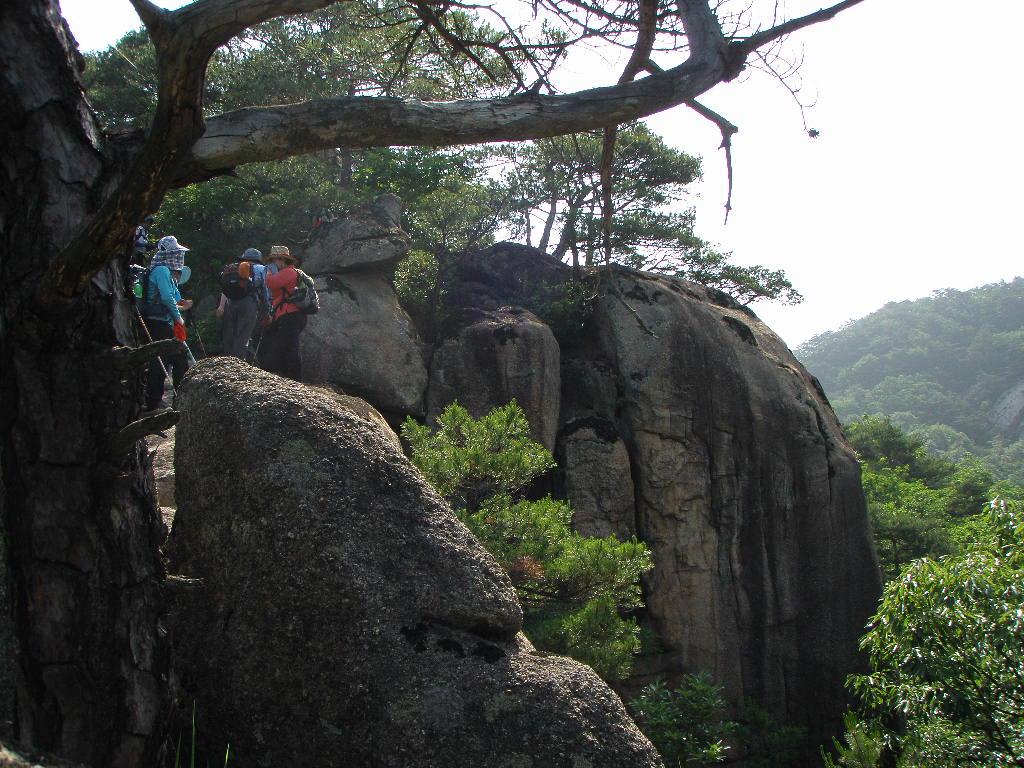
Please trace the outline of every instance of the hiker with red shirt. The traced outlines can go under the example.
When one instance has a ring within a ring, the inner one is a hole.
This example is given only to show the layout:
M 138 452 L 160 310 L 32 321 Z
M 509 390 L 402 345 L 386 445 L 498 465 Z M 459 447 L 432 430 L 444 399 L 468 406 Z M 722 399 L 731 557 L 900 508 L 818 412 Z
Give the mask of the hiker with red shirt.
M 299 259 L 291 254 L 287 246 L 273 245 L 269 254 L 270 269 L 264 281 L 271 294 L 271 322 L 263 331 L 259 349 L 260 366 L 266 370 L 299 381 L 301 374 L 301 361 L 299 349 L 299 336 L 306 325 L 307 315 L 287 300 L 296 293 L 299 276 L 295 268 Z

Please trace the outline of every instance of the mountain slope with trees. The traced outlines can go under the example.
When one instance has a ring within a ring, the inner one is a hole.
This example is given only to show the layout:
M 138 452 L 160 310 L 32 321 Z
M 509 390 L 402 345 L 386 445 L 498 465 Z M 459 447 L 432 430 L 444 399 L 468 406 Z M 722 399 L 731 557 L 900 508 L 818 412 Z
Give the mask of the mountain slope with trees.
M 1024 380 L 1024 279 L 1019 278 L 966 291 L 944 290 L 922 299 L 891 304 L 836 331 L 816 336 L 797 349 L 797 355 L 822 384 L 840 420 L 848 422 L 866 415 L 890 417 L 895 424 L 919 437 L 930 452 L 956 462 L 971 454 L 981 459 L 996 477 L 1024 485 L 1024 442 L 1019 418 L 997 418 L 997 410 Z

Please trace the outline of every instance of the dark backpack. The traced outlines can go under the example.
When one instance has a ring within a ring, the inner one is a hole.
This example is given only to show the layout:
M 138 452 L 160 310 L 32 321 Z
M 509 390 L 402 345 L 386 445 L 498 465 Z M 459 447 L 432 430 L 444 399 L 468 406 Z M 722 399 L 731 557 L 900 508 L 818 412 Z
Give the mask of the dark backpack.
M 242 277 L 239 273 L 240 265 L 248 262 L 235 262 L 226 266 L 220 275 L 220 290 L 228 299 L 237 300 L 253 295 L 254 289 L 251 277 Z
M 298 277 L 295 291 L 284 300 L 296 306 L 299 311 L 303 313 L 312 315 L 318 312 L 320 307 L 318 295 L 314 285 L 314 281 L 312 277 L 300 270 L 296 270 Z
M 132 276 L 131 280 L 134 299 L 141 315 L 145 317 L 159 317 L 165 313 L 165 309 L 158 296 L 154 300 L 149 294 L 149 289 L 152 267 L 145 269 L 136 265 L 131 265 Z

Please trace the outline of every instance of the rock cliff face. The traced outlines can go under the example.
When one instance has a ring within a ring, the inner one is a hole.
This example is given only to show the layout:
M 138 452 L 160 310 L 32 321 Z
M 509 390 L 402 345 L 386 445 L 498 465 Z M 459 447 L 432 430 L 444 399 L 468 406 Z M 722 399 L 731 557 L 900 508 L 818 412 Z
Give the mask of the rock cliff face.
M 220 755 L 230 742 L 232 764 L 251 766 L 456 767 L 531 766 L 556 768 L 662 766 L 660 759 L 630 720 L 617 696 L 586 667 L 564 658 L 536 654 L 520 631 L 522 614 L 507 576 L 404 457 L 394 436 L 366 404 L 263 373 L 232 358 L 215 358 L 193 367 L 180 390 L 176 451 L 178 510 L 168 547 L 170 567 L 182 589 L 170 621 L 181 700 L 197 702 L 201 743 Z
M 544 254 L 521 246 L 505 244 L 462 258 L 447 288 L 452 312 L 464 320 L 444 337 L 422 345 L 409 326 L 389 345 L 368 328 L 361 336 L 358 306 L 346 308 L 345 356 L 366 347 L 393 350 L 426 347 L 425 364 L 389 366 L 365 361 L 345 374 L 345 386 L 385 411 L 434 415 L 455 398 L 479 415 L 515 395 L 526 411 L 537 439 L 554 450 L 561 467 L 555 484 L 576 507 L 574 522 L 585 534 L 637 535 L 652 547 L 656 569 L 645 579 L 646 614 L 640 618 L 660 635 L 664 651 L 640 661 L 630 689 L 658 676 L 671 680 L 684 672 L 708 670 L 733 704 L 756 703 L 776 718 L 808 729 L 808 756 L 835 731 L 847 702 L 843 679 L 862 665 L 855 644 L 880 592 L 880 579 L 859 482 L 859 467 L 819 386 L 771 330 L 725 294 L 686 281 L 618 268 L 589 276 L 589 314 L 566 323 L 564 314 L 545 313 L 543 306 L 564 308 L 569 269 Z M 306 331 L 304 360 L 322 354 L 314 349 L 320 336 Z M 400 398 L 380 379 L 402 378 L 408 393 Z M 386 284 L 386 266 L 374 272 Z M 556 318 L 549 329 L 540 317 Z
M 563 411 L 599 419 L 605 430 L 590 446 L 623 444 L 630 455 L 634 531 L 651 546 L 656 566 L 644 583 L 650 620 L 665 644 L 666 652 L 640 670 L 641 678 L 705 668 L 733 700 L 754 701 L 779 718 L 804 725 L 814 737 L 827 733 L 844 705 L 843 680 L 858 665 L 856 642 L 881 588 L 859 481 L 859 468 L 821 391 L 779 339 L 751 313 L 720 293 L 678 280 L 618 270 L 604 277 L 613 284 L 594 309 L 592 343 L 574 351 L 573 376 L 563 385 Z M 568 487 L 589 484 L 575 475 L 594 471 L 568 463 L 577 430 L 563 430 Z M 593 515 L 628 525 L 628 504 L 620 501 L 612 511 L 589 504 Z

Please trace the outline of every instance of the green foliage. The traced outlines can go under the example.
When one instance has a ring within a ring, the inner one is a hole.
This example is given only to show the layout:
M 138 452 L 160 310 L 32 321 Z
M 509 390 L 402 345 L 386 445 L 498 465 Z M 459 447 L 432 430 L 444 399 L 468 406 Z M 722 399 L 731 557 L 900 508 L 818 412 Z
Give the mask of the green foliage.
M 969 455 L 956 464 L 929 456 L 920 437 L 906 434 L 888 418 L 866 417 L 847 426 L 847 433 L 863 464 L 862 481 L 880 562 L 886 581 L 895 578 L 904 564 L 921 557 L 936 557 L 957 552 L 961 542 L 971 540 L 971 531 L 976 528 L 975 518 L 995 490 L 995 479 Z
M 945 290 L 920 300 L 893 303 L 838 330 L 816 336 L 796 350 L 799 358 L 820 380 L 839 418 L 845 422 L 864 414 L 888 414 L 896 424 L 920 437 L 932 453 L 952 461 L 961 461 L 968 452 L 978 458 L 986 469 L 1021 486 L 1024 482 L 1024 442 L 1020 441 L 1019 426 L 1007 423 L 1002 435 L 991 417 L 1003 397 L 1024 378 L 1024 278 L 985 286 L 968 291 Z
M 409 314 L 423 338 L 432 339 L 436 319 L 436 310 L 444 304 L 445 293 L 439 283 L 440 275 L 440 261 L 434 254 L 418 249 L 414 249 L 395 267 L 394 284 L 400 304 Z
M 611 261 L 632 267 L 675 274 L 724 290 L 743 303 L 766 298 L 794 304 L 803 299 L 781 271 L 772 271 L 760 266 L 744 267 L 728 263 L 732 255 L 720 253 L 694 233 L 694 212 L 669 210 L 685 200 L 687 186 L 700 177 L 700 160 L 672 148 L 640 122 L 620 128 L 611 163 L 613 221 L 610 236 Z M 513 201 L 510 213 L 513 232 L 541 249 L 553 251 L 554 257 L 582 265 L 604 264 L 604 226 L 601 176 L 603 132 L 597 131 L 508 146 L 503 151 L 511 166 L 503 176 L 508 198 Z
M 713 685 L 706 672 L 685 675 L 677 688 L 672 689 L 662 682 L 652 683 L 644 687 L 640 695 L 629 702 L 638 724 L 670 768 L 677 768 L 723 761 L 728 748 L 722 742 L 733 730 L 735 724 L 725 721 L 724 714 L 726 705 L 719 687 Z
M 746 750 L 745 764 L 750 768 L 783 768 L 790 765 L 806 741 L 806 729 L 802 727 L 780 722 L 765 708 L 753 702 L 746 702 L 736 726 L 736 735 L 743 744 Z
M 547 497 L 531 501 L 522 497 L 522 488 L 555 465 L 550 453 L 529 438 L 529 426 L 521 409 L 513 402 L 476 419 L 455 402 L 438 417 L 436 431 L 407 418 L 401 430 L 415 464 L 452 505 L 456 513 L 507 572 L 523 604 L 526 633 L 539 649 L 565 654 L 591 665 L 607 681 L 626 677 L 640 648 L 637 622 L 622 615 L 642 606 L 639 577 L 652 567 L 648 548 L 634 538 L 624 542 L 612 537 L 601 539 L 581 536 L 570 527 L 572 511 L 567 503 Z
M 197 702 L 193 701 L 191 720 L 191 733 L 188 757 L 188 768 L 196 768 L 198 758 L 198 737 L 196 717 Z M 181 733 L 179 732 L 175 750 L 173 768 L 183 768 L 184 765 L 182 761 L 183 757 L 181 739 Z M 222 766 L 226 767 L 229 763 L 230 755 L 230 743 L 225 748 Z M 205 765 L 209 766 L 208 760 Z
M 552 455 L 529 437 L 529 425 L 521 409 L 514 401 L 507 406 L 494 409 L 480 419 L 474 419 L 467 410 L 456 403 L 449 405 L 437 419 L 437 429 L 433 430 L 408 418 L 402 427 L 402 435 L 409 443 L 413 461 L 440 493 L 452 502 L 453 506 L 473 514 L 479 511 L 484 500 L 501 495 L 506 497 L 555 465 Z
M 1024 526 L 1017 512 L 1000 501 L 993 502 L 988 533 L 959 555 L 916 560 L 886 587 L 880 607 L 860 644 L 869 655 L 873 670 L 870 674 L 851 677 L 851 685 L 868 708 L 881 713 L 898 712 L 907 719 L 910 737 L 904 740 L 905 749 L 914 753 L 914 761 L 903 764 L 936 767 L 950 765 L 998 766 L 1019 764 L 1024 751 L 1024 650 L 1020 641 L 1024 633 Z
M 847 712 L 844 716 L 844 726 L 846 730 L 842 740 L 833 739 L 834 750 L 838 758 L 838 762 L 821 747 L 824 768 L 875 768 L 879 763 L 887 745 L 886 733 L 878 722 L 861 722 L 855 713 Z

